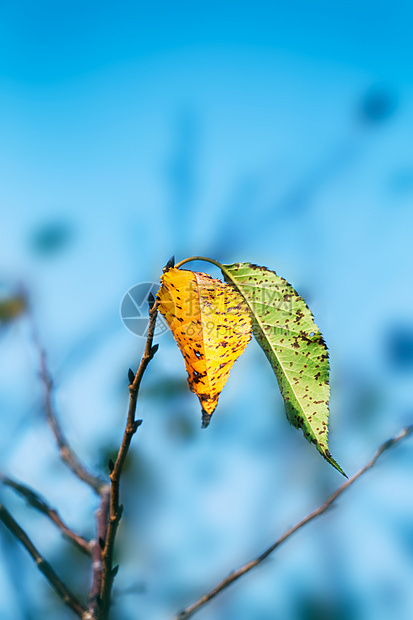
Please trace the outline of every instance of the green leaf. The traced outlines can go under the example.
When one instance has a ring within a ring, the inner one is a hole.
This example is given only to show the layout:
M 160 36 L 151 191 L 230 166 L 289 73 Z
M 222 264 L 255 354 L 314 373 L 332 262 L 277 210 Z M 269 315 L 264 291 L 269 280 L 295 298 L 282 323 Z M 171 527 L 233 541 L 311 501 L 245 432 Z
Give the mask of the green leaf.
M 292 287 L 285 280 L 266 268 L 248 263 L 237 263 L 221 266 L 225 281 L 233 286 L 244 298 L 250 310 L 254 335 L 267 357 L 275 373 L 284 402 L 288 419 L 294 427 L 301 428 L 307 441 L 314 443 L 323 457 L 341 473 L 345 475 L 328 450 L 328 426 L 330 389 L 329 384 L 329 363 L 327 347 L 309 309 L 304 301 Z

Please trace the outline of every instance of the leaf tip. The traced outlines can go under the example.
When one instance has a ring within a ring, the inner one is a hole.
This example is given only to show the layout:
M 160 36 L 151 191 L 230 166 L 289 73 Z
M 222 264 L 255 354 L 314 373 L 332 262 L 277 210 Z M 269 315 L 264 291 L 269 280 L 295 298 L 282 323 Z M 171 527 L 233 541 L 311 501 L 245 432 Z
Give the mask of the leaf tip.
M 204 429 L 208 427 L 212 416 L 212 414 L 207 413 L 203 408 L 202 411 L 202 424 L 201 428 Z
M 322 453 L 325 459 L 338 471 L 347 479 L 349 478 L 340 466 L 333 458 L 328 450 L 327 450 L 323 453 Z

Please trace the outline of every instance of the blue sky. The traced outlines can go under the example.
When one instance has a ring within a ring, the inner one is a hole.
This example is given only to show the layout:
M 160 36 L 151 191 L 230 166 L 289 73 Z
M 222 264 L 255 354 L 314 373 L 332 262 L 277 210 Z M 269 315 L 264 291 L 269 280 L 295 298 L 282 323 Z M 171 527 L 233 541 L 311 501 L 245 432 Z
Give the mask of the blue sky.
M 413 223 L 413 90 L 411 25 L 413 4 L 405 2 L 298 2 L 263 3 L 3 2 L 0 8 L 0 202 L 1 206 L 0 283 L 6 292 L 22 281 L 32 292 L 36 316 L 57 382 L 57 400 L 72 440 L 92 465 L 98 463 L 103 446 L 116 443 L 123 422 L 125 369 L 134 364 L 141 345 L 121 324 L 118 307 L 125 292 L 138 281 L 156 281 L 169 255 L 203 254 L 224 262 L 249 261 L 268 266 L 291 282 L 307 300 L 328 343 L 332 362 L 331 441 L 334 456 L 350 474 L 369 457 L 380 442 L 411 420 L 412 400 L 411 361 L 397 359 L 394 333 L 406 344 L 413 337 L 411 276 L 413 265 L 411 234 Z M 184 364 L 171 338 L 165 335 L 141 404 L 144 421 L 139 454 L 160 486 L 154 496 L 146 495 L 148 520 L 142 519 L 138 570 L 131 557 L 124 574 L 148 576 L 150 593 L 139 602 L 148 618 L 169 617 L 183 599 L 271 542 L 273 520 L 280 528 L 304 513 L 323 494 L 316 482 L 336 487 L 335 472 L 324 473 L 324 463 L 285 422 L 275 382 L 258 350 L 251 348 L 235 366 L 209 430 L 201 433 L 198 404 L 191 393 L 180 394 L 167 404 L 155 396 L 164 378 L 176 385 L 185 380 Z M 337 574 L 329 579 L 333 600 L 360 600 L 359 617 L 387 618 L 412 614 L 413 600 L 410 591 L 413 561 L 408 543 L 412 501 L 399 499 L 409 482 L 412 458 L 405 450 L 366 496 L 356 495 L 331 533 Z M 53 447 L 38 412 L 18 443 L 9 441 L 25 424 L 38 390 L 27 326 L 22 322 L 0 335 L 3 354 L 0 361 L 0 429 L 1 467 L 48 493 L 73 522 L 82 527 L 95 505 L 75 484 L 65 479 L 72 493 L 83 497 L 82 514 L 76 512 L 56 473 Z M 275 605 L 283 618 L 302 620 L 293 595 L 296 570 L 302 576 L 300 595 L 305 599 L 308 570 L 322 536 L 321 530 L 314 539 L 309 535 L 275 574 L 270 564 L 264 577 L 215 606 L 205 618 L 249 620 L 258 609 L 271 618 Z M 47 253 L 37 241 L 50 228 L 62 231 L 62 245 Z M 315 592 L 321 593 L 329 554 L 318 557 L 313 577 Z M 19 601 L 2 599 L 4 618 L 17 620 Z M 0 592 L 14 590 L 4 566 L 0 572 Z M 376 608 L 381 582 L 394 594 Z M 37 590 L 32 566 L 21 562 L 31 588 Z M 385 550 L 373 567 L 367 561 L 379 543 Z M 243 554 L 238 543 L 257 530 L 261 528 Z M 176 428 L 191 427 L 192 440 L 185 443 Z M 21 369 L 31 378 L 30 389 L 21 390 Z M 362 560 L 366 564 L 364 575 L 352 577 Z M 203 465 L 213 460 L 208 478 Z M 46 534 L 40 541 L 52 552 Z M 10 504 L 19 516 L 24 508 Z

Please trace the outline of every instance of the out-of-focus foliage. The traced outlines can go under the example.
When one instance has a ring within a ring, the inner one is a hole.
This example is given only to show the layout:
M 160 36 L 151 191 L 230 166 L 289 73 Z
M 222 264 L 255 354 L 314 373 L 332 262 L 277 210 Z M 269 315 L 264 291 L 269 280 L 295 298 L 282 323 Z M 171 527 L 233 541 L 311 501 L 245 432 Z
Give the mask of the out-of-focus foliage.
M 51 257 L 61 252 L 69 246 L 73 238 L 73 232 L 72 228 L 68 222 L 60 221 L 47 223 L 33 231 L 30 241 L 31 246 L 34 252 L 40 256 Z
M 368 90 L 361 102 L 360 109 L 360 116 L 362 121 L 368 124 L 378 124 L 387 121 L 396 111 L 398 102 L 396 94 L 392 90 L 381 85 L 375 85 Z
M 413 324 L 407 324 L 403 325 L 399 324 L 391 327 L 388 331 L 386 341 L 387 356 L 393 369 L 403 373 L 411 374 L 413 370 Z
M 21 294 L 14 296 L 6 298 L 0 298 L 0 324 L 4 325 L 10 323 L 16 319 L 23 314 L 26 309 L 27 303 L 27 299 Z

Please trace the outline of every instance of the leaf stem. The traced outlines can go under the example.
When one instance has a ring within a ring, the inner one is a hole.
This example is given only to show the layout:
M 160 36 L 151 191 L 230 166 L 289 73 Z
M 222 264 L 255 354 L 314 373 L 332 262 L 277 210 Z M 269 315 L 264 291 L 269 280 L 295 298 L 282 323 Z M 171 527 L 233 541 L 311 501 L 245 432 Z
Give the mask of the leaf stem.
M 220 269 L 222 272 L 223 270 L 223 265 L 217 261 L 214 260 L 207 257 L 199 256 L 194 256 L 187 258 L 179 262 L 175 265 L 175 268 L 179 268 L 185 264 L 189 262 L 196 261 L 201 261 L 208 262 L 214 265 Z
M 235 284 L 232 280 L 230 272 L 226 268 L 226 266 L 215 260 L 207 257 L 199 256 L 194 256 L 184 259 L 176 264 L 174 267 L 178 269 L 188 262 L 197 261 L 201 261 L 208 262 L 212 264 L 220 269 L 224 277 L 226 276 L 235 286 Z M 236 287 L 239 293 L 242 294 L 242 292 Z M 245 298 L 243 294 L 244 300 Z M 248 305 L 248 301 L 246 300 Z

